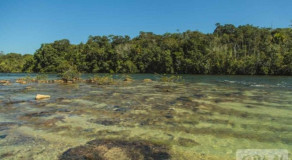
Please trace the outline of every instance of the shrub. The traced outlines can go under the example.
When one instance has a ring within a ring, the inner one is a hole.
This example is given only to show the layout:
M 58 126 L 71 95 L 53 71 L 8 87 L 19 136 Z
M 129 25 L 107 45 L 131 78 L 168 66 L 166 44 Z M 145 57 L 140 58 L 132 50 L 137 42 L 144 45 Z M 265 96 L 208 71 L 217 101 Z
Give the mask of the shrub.
M 35 81 L 30 75 L 26 75 L 26 77 L 23 77 L 16 80 L 16 83 L 24 84 L 34 82 Z
M 67 82 L 70 81 L 74 81 L 79 80 L 81 75 L 78 71 L 76 67 L 71 67 L 66 71 L 64 72 L 59 75 L 63 81 Z
M 44 74 L 39 74 L 36 76 L 36 80 L 37 80 L 40 81 L 38 80 L 44 81 L 48 80 L 48 75 Z
M 30 75 L 26 75 L 26 77 L 22 78 L 21 79 L 25 81 L 30 82 L 34 81 L 34 80 Z

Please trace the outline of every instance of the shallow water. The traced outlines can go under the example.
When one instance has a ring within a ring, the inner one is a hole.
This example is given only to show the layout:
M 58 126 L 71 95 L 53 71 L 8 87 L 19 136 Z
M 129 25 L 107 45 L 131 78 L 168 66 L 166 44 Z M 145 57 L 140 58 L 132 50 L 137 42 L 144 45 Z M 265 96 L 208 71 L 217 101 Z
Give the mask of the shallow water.
M 62 159 L 68 149 L 83 146 L 88 149 L 88 142 L 95 140 L 101 140 L 95 143 L 101 144 L 105 140 L 109 140 L 111 144 L 123 143 L 119 146 L 145 144 L 164 146 L 163 151 L 168 152 L 170 159 L 235 159 L 237 149 L 287 149 L 291 154 L 292 148 L 292 77 L 254 76 L 211 76 L 183 75 L 184 82 L 176 83 L 167 83 L 156 81 L 158 76 L 149 74 L 139 74 L 131 75 L 135 81 L 130 83 L 122 82 L 115 85 L 104 86 L 84 83 L 74 84 L 44 84 L 32 83 L 23 85 L 14 82 L 17 78 L 25 76 L 25 74 L 0 74 L 0 79 L 10 79 L 13 83 L 7 86 L 0 86 L 0 159 Z M 51 99 L 38 101 L 34 99 L 36 94 L 51 94 Z M 147 83 L 140 81 L 145 78 L 150 78 L 155 81 Z M 83 78 L 91 77 L 87 73 Z M 53 79 L 56 75 L 48 76 Z

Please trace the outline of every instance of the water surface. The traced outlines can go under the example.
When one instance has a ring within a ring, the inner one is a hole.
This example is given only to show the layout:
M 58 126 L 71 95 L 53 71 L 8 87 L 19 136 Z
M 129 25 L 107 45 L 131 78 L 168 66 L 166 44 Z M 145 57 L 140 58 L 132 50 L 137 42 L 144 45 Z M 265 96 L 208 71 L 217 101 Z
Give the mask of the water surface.
M 292 150 L 292 77 L 256 76 L 215 76 L 183 75 L 184 81 L 179 83 L 166 83 L 157 81 L 159 76 L 150 74 L 139 74 L 131 75 L 135 81 L 129 83 L 123 82 L 113 85 L 104 86 L 86 83 L 70 84 L 40 84 L 36 83 L 22 84 L 15 83 L 16 79 L 26 76 L 26 74 L 0 74 L 0 79 L 7 79 L 12 81 L 11 85 L 0 86 L 0 159 L 60 159 L 68 149 L 83 146 L 90 142 L 100 143 L 100 141 L 109 140 L 113 143 L 122 141 L 123 145 L 136 145 L 147 144 L 163 146 L 165 150 L 171 159 L 235 159 L 236 149 L 287 149 L 290 153 Z M 46 94 L 51 95 L 51 99 L 35 101 L 36 94 Z M 151 78 L 153 82 L 143 82 L 143 78 Z M 49 79 L 54 79 L 57 75 L 49 75 Z M 87 78 L 93 75 L 87 74 L 82 77 Z

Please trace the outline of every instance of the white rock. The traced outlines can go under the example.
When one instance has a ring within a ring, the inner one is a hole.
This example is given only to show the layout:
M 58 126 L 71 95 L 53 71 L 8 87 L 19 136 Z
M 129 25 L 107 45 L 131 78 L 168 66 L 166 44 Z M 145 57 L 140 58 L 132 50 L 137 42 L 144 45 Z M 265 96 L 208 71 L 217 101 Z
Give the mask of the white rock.
M 50 95 L 45 95 L 37 94 L 36 96 L 36 100 L 45 99 L 51 98 L 50 97 Z

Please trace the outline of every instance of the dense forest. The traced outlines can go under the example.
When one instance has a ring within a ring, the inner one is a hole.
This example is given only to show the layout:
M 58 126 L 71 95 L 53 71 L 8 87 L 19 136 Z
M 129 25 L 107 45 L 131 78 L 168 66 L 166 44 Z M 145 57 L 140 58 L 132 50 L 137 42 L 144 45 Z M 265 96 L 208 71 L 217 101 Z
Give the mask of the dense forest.
M 162 35 L 158 35 L 151 32 L 141 32 L 138 36 L 131 39 L 129 36 L 117 36 L 113 35 L 105 36 L 89 36 L 88 41 L 77 45 L 71 43 L 66 39 L 60 40 L 47 44 L 42 44 L 40 48 L 32 55 L 22 55 L 13 53 L 7 54 L 0 54 L 0 72 L 27 72 L 58 73 L 63 72 L 72 67 L 77 68 L 78 72 L 97 73 L 169 73 L 210 74 L 245 74 L 252 75 L 256 74 L 261 75 L 292 75 L 292 28 L 284 28 L 276 29 L 255 27 L 251 25 L 245 25 L 236 27 L 231 24 L 222 25 L 217 23 L 216 28 L 212 34 L 205 34 L 198 31 L 188 31 L 181 33 L 166 33 Z
M 25 65 L 28 65 L 28 63 L 27 63 L 29 59 L 33 59 L 33 55 L 28 54 L 24 55 L 19 54 L 15 53 L 10 53 L 5 55 L 4 53 L 0 53 L 0 73 L 2 72 L 6 72 L 10 73 L 15 72 L 24 72 L 24 69 L 23 69 Z

